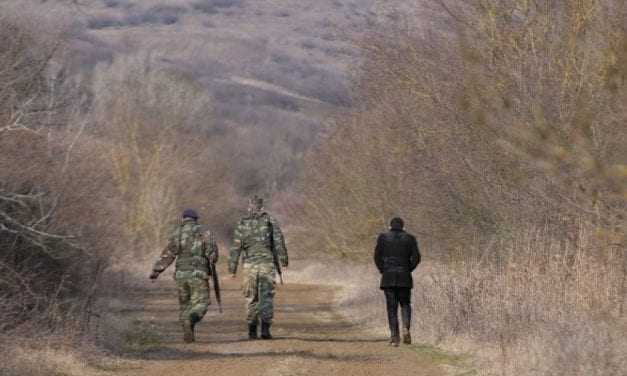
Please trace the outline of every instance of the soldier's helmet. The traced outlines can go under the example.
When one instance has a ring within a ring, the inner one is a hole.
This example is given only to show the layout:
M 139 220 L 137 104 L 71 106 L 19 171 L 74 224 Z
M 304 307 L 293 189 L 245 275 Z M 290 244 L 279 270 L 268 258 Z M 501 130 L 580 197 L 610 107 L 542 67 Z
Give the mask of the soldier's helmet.
M 199 218 L 199 217 L 196 211 L 192 209 L 185 209 L 182 214 L 182 218 L 190 218 L 196 220 Z

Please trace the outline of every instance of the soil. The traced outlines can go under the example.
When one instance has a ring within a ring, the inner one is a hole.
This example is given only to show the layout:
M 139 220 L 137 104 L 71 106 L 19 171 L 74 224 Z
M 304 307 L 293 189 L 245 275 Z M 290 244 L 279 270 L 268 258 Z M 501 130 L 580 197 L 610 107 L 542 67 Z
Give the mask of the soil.
M 116 374 L 140 376 L 233 375 L 390 375 L 424 375 L 435 376 L 447 374 L 430 357 L 417 352 L 413 346 L 402 345 L 397 348 L 388 345 L 388 339 L 376 334 L 344 317 L 334 309 L 337 287 L 300 284 L 278 285 L 275 300 L 275 322 L 272 328 L 273 340 L 248 340 L 243 297 L 237 280 L 222 278 L 223 313 L 220 314 L 213 294 L 209 313 L 197 327 L 197 342 L 190 344 L 183 343 L 181 330 L 178 322 L 178 303 L 173 281 L 165 278 L 152 284 L 142 294 L 144 309 L 137 313 L 139 320 L 159 334 L 158 346 L 135 356 L 132 366 L 119 370 Z

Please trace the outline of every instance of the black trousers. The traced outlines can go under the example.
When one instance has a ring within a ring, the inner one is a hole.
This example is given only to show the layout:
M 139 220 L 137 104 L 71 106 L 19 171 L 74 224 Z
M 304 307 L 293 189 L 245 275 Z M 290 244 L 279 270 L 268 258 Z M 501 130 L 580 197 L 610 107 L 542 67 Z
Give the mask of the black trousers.
M 391 335 L 392 337 L 399 338 L 399 332 L 398 308 L 400 304 L 401 309 L 403 326 L 408 329 L 410 328 L 411 320 L 411 289 L 403 287 L 396 287 L 392 288 L 384 288 L 385 297 L 386 297 L 388 319 Z

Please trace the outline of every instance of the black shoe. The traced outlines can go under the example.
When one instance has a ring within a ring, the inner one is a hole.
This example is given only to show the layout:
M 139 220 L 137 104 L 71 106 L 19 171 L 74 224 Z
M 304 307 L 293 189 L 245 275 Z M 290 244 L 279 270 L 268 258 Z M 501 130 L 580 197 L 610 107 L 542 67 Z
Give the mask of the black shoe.
M 393 336 L 390 338 L 389 345 L 394 347 L 398 347 L 400 342 L 400 338 L 395 336 Z
M 412 341 L 410 331 L 407 327 L 403 332 L 403 343 L 408 345 L 412 343 Z
M 194 329 L 196 324 L 201 321 L 201 317 L 195 313 L 192 313 L 190 316 L 190 318 L 192 329 Z
M 261 325 L 261 338 L 265 340 L 273 339 L 272 338 L 272 334 L 271 336 L 270 329 L 271 325 L 270 323 L 262 322 Z
M 183 329 L 183 339 L 185 343 L 191 343 L 195 341 L 194 330 L 194 329 L 193 325 L 191 321 L 186 321 L 182 323 Z
M 248 336 L 249 339 L 252 340 L 258 339 L 257 330 L 257 324 L 256 322 L 254 323 L 249 323 L 248 326 L 249 331 Z

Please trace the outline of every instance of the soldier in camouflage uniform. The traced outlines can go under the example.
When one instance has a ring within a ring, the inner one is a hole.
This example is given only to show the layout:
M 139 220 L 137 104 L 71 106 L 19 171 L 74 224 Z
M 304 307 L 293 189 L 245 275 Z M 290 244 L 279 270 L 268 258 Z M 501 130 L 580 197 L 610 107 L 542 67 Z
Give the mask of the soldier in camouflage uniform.
M 273 317 L 273 298 L 275 294 L 275 275 L 278 271 L 279 264 L 285 269 L 288 265 L 288 256 L 283 235 L 277 221 L 264 211 L 262 198 L 255 197 L 249 201 L 249 214 L 240 221 L 234 233 L 234 244 L 230 252 L 229 271 L 235 278 L 240 257 L 242 258 L 243 270 L 243 292 L 246 299 L 247 319 L 250 339 L 256 339 L 258 323 L 261 322 L 261 339 L 272 339 L 270 331 Z
M 204 316 L 210 303 L 208 278 L 210 274 L 209 263 L 216 263 L 218 259 L 218 248 L 211 231 L 203 231 L 197 222 L 198 216 L 194 210 L 188 209 L 183 212 L 182 223 L 174 230 L 166 247 L 163 251 L 160 258 L 154 265 L 150 278 L 155 279 L 171 264 L 176 260 L 174 277 L 177 285 L 180 305 L 180 320 L 183 327 L 184 341 L 188 343 L 195 341 L 194 330 L 195 326 Z

